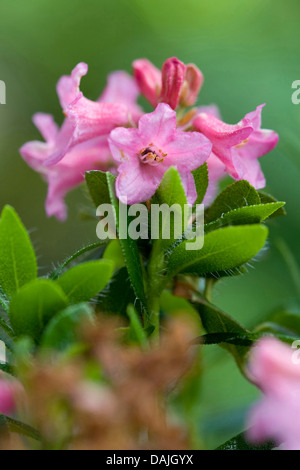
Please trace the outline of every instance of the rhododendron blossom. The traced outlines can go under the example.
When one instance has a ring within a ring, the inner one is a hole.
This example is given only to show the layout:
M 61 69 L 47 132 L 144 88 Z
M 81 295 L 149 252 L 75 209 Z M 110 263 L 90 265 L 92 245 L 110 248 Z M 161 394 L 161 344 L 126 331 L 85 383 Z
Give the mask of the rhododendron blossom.
M 290 347 L 273 338 L 266 338 L 259 341 L 252 351 L 249 369 L 254 381 L 262 391 L 265 396 L 251 411 L 249 422 L 250 428 L 248 432 L 248 437 L 251 441 L 260 442 L 270 439 L 276 440 L 278 444 L 283 443 L 284 449 L 289 450 L 300 450 L 300 404 L 299 400 L 300 392 L 300 364 L 293 360 L 293 354 L 296 352 Z
M 81 77 L 87 73 L 87 64 L 81 63 L 75 67 L 70 76 L 64 76 L 58 81 L 57 90 L 61 105 L 67 116 L 60 129 L 50 115 L 39 113 L 34 116 L 34 122 L 44 138 L 45 142 L 34 141 L 26 144 L 20 149 L 21 155 L 28 164 L 42 175 L 48 183 L 48 193 L 46 201 L 46 211 L 48 216 L 55 216 L 60 220 L 65 220 L 67 215 L 64 199 L 67 192 L 83 181 L 85 172 L 94 169 L 106 171 L 110 169 L 113 163 L 109 150 L 107 139 L 109 131 L 117 125 L 126 124 L 139 118 L 142 112 L 136 101 L 139 91 L 133 79 L 126 72 L 118 71 L 109 75 L 107 86 L 97 102 L 93 102 L 85 98 L 79 89 Z
M 116 192 L 119 199 L 130 204 L 146 201 L 153 196 L 160 183 L 165 172 L 171 166 L 175 166 L 179 171 L 189 204 L 193 204 L 196 199 L 195 183 L 191 172 L 207 161 L 209 176 L 208 188 L 203 202 L 210 205 L 218 190 L 218 183 L 227 173 L 237 180 L 246 179 L 257 189 L 265 187 L 265 180 L 257 159 L 272 150 L 279 139 L 275 132 L 261 129 L 261 105 L 236 125 L 229 125 L 222 122 L 217 106 L 213 105 L 184 109 L 194 105 L 203 82 L 203 75 L 194 64 L 185 64 L 174 56 L 165 61 L 161 71 L 146 59 L 139 59 L 133 62 L 134 78 L 123 71 L 115 71 L 108 76 L 107 85 L 97 101 L 86 99 L 80 89 L 81 78 L 87 74 L 88 66 L 80 62 L 69 75 L 61 77 L 57 85 L 57 92 L 66 119 L 59 129 L 50 115 L 40 113 L 34 116 L 34 121 L 46 142 L 30 142 L 21 147 L 21 154 L 27 163 L 42 175 L 49 185 L 46 206 L 47 215 L 64 220 L 67 214 L 64 198 L 67 192 L 83 181 L 85 172 L 91 170 L 114 171 L 116 166 L 119 173 L 116 184 Z M 139 93 L 143 94 L 156 109 L 152 114 L 145 114 L 137 102 Z M 179 107 L 178 115 L 174 110 Z
M 118 177 L 116 183 L 116 193 L 121 202 L 132 204 L 146 201 L 153 196 L 161 181 L 165 172 L 169 167 L 174 166 L 178 169 L 187 197 L 189 204 L 193 204 L 197 196 L 194 180 L 191 171 L 196 169 L 208 159 L 212 145 L 206 137 L 196 132 L 186 132 L 176 129 L 176 113 L 166 104 L 162 103 L 157 106 L 155 111 L 149 114 L 145 114 L 140 120 L 137 128 L 128 129 L 119 127 L 111 132 L 109 139 L 109 144 L 113 157 L 118 164 Z
M 245 179 L 258 190 L 265 186 L 265 179 L 257 159 L 271 151 L 276 145 L 278 141 L 278 135 L 272 130 L 261 129 L 261 113 L 263 105 L 259 105 L 254 112 L 248 113 L 242 121 L 235 125 L 226 124 L 216 117 L 210 114 L 204 113 L 199 113 L 195 118 L 193 122 L 195 129 L 207 136 L 213 145 L 213 153 L 226 165 L 226 170 L 235 180 Z
M 67 210 L 64 200 L 66 193 L 84 180 L 84 175 L 86 171 L 94 169 L 106 170 L 112 165 L 111 158 L 106 137 L 98 137 L 73 147 L 65 156 L 61 161 L 54 165 L 49 166 L 45 166 L 44 163 L 53 153 L 60 133 L 64 132 L 63 128 L 59 130 L 51 115 L 43 114 L 36 114 L 34 117 L 34 123 L 40 131 L 46 142 L 35 141 L 26 143 L 20 150 L 21 155 L 30 166 L 41 174 L 48 184 L 48 192 L 46 200 L 46 212 L 48 216 L 55 216 L 62 221 L 66 219 L 67 215 Z

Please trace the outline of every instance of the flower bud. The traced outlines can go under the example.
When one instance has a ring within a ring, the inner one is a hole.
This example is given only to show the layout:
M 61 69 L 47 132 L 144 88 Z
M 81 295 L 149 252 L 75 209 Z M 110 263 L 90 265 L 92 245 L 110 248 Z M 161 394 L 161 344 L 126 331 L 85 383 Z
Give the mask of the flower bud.
M 133 70 L 136 81 L 142 95 L 150 102 L 153 107 L 156 107 L 158 103 L 158 98 L 160 93 L 161 87 L 161 73 L 151 62 L 146 59 L 138 59 L 133 62 Z
M 197 99 L 198 94 L 202 86 L 204 78 L 202 72 L 193 64 L 188 64 L 186 67 L 185 81 L 181 90 L 180 103 L 183 106 L 193 106 Z
M 169 104 L 172 109 L 176 109 L 178 105 L 180 97 L 182 87 L 184 83 L 186 71 L 186 67 L 180 60 L 175 57 L 173 57 L 166 60 L 162 68 L 162 88 L 160 97 L 160 101 Z

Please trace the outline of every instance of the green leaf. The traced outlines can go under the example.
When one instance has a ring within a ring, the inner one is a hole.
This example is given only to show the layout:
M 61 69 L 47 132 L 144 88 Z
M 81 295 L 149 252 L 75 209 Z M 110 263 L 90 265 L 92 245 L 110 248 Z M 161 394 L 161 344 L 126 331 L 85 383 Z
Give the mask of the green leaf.
M 110 195 L 108 186 L 106 173 L 101 171 L 93 170 L 85 173 L 85 177 L 89 192 L 92 199 L 96 207 L 102 204 L 110 203 Z
M 65 308 L 68 304 L 68 299 L 60 287 L 53 281 L 43 279 L 32 281 L 24 286 L 12 297 L 9 314 L 12 326 L 16 335 L 28 335 L 38 341 L 44 327 L 53 316 L 59 311 Z
M 66 349 L 72 343 L 76 342 L 77 338 L 78 328 L 83 320 L 90 321 L 94 319 L 93 309 L 86 303 L 79 304 L 70 306 L 53 317 L 51 321 L 48 324 L 43 334 L 41 341 L 41 346 L 45 348 L 56 349 L 62 351 Z
M 104 252 L 103 255 L 103 259 L 110 260 L 114 263 L 115 269 L 117 270 L 123 267 L 124 267 L 124 259 L 121 247 L 119 240 L 111 240 Z
M 139 299 L 146 310 L 147 310 L 147 304 L 144 285 L 144 274 L 138 249 L 137 241 L 128 237 L 126 238 L 119 238 L 125 262 L 131 283 L 137 298 Z M 115 192 L 115 178 L 110 172 L 106 173 L 111 203 L 114 208 L 116 217 L 116 225 L 119 236 L 120 236 L 120 223 L 119 202 L 116 197 Z
M 197 169 L 191 172 L 194 178 L 197 194 L 197 198 L 194 205 L 199 204 L 201 204 L 203 200 L 207 190 L 209 182 L 209 177 L 207 163 L 205 162 L 204 164 Z
M 174 206 L 174 214 L 170 210 L 170 217 L 168 221 L 166 217 L 162 217 L 162 221 L 160 225 L 160 242 L 163 250 L 165 250 L 177 240 L 181 238 L 184 231 L 187 225 L 188 219 L 188 213 L 186 218 L 184 209 L 187 204 L 187 200 L 180 176 L 176 168 L 170 167 L 165 173 L 159 187 L 158 188 L 153 199 L 153 203 L 161 205 L 166 204 L 170 209 L 175 203 L 178 207 Z M 170 234 L 166 233 L 163 238 L 163 234 L 169 224 L 170 230 Z M 176 229 L 174 233 L 174 225 Z M 175 226 L 175 219 L 177 223 Z
M 193 341 L 193 344 L 197 344 L 210 345 L 225 343 L 234 345 L 239 346 L 244 346 L 249 347 L 261 336 L 253 334 L 247 334 L 227 333 L 222 332 L 218 333 L 212 333 L 200 336 Z
M 205 222 L 208 223 L 220 218 L 223 214 L 238 208 L 251 205 L 259 205 L 261 201 L 260 197 L 255 189 L 245 180 L 241 180 L 234 183 L 229 186 L 222 192 L 218 196 L 210 207 L 206 210 L 205 215 Z
M 8 313 L 9 305 L 9 300 L 5 293 L 3 291 L 0 285 L 0 304 L 6 313 L 7 311 Z
M 30 239 L 26 230 L 17 214 L 13 208 L 9 206 L 5 206 L 2 212 L 0 223 L 0 284 L 4 293 L 9 297 L 25 284 L 29 282 L 37 277 L 37 263 L 35 253 L 31 243 Z
M 97 305 L 100 311 L 104 313 L 115 315 L 115 314 L 126 316 L 126 313 L 128 304 L 135 302 L 136 297 L 131 284 L 127 269 L 123 267 L 116 272 L 113 276 L 109 283 L 100 293 L 97 298 Z
M 274 197 L 266 193 L 259 191 L 258 191 L 261 201 L 262 204 L 274 203 L 278 202 Z M 271 218 L 279 216 L 283 216 L 286 215 L 286 211 L 284 207 L 280 207 L 278 210 L 269 216 Z
M 218 308 L 207 301 L 203 299 L 200 300 L 192 303 L 200 315 L 203 326 L 207 333 L 212 334 L 228 333 L 233 336 L 239 336 L 247 338 L 251 333 L 241 325 L 238 322 Z M 249 345 L 244 346 L 222 342 L 220 342 L 220 346 L 222 347 L 232 354 L 236 361 L 241 371 L 242 371 L 246 355 L 249 349 Z
M 32 427 L 24 423 L 8 417 L 4 415 L 0 415 L 0 432 L 4 427 L 4 431 L 8 431 L 10 432 L 19 434 L 36 440 L 40 440 L 40 435 L 38 431 Z
M 273 202 L 271 203 L 262 204 L 258 205 L 246 206 L 241 208 L 235 209 L 225 213 L 218 219 L 205 225 L 205 231 L 208 232 L 224 226 L 231 225 L 237 225 L 252 224 L 259 223 L 270 217 L 274 213 L 276 212 L 286 203 L 282 202 Z
M 84 247 L 76 252 L 65 260 L 62 264 L 51 273 L 49 274 L 49 278 L 52 279 L 56 280 L 61 274 L 66 267 L 76 259 L 82 255 L 97 248 L 101 247 L 107 244 L 109 240 L 102 240 L 100 241 Z
M 147 338 L 147 336 L 143 328 L 139 317 L 133 305 L 128 305 L 127 312 L 127 314 L 130 320 L 130 331 L 129 333 L 131 337 L 133 337 L 136 342 L 142 347 L 146 347 L 148 343 Z
M 268 229 L 262 225 L 245 225 L 241 226 L 234 226 L 222 228 L 205 235 L 203 248 L 200 250 L 186 250 L 186 244 L 192 241 L 183 241 L 180 245 L 176 247 L 169 259 L 168 268 L 168 277 L 171 277 L 180 272 L 194 274 L 200 276 L 224 274 L 223 272 L 237 268 L 247 262 L 257 254 L 264 246 L 268 233 Z
M 245 439 L 245 435 L 246 434 L 242 433 L 238 435 L 227 441 L 222 445 L 215 450 L 258 450 L 271 450 L 279 446 L 276 443 L 269 441 L 265 443 L 258 446 L 253 444 L 251 444 Z
M 114 267 L 113 261 L 105 260 L 98 260 L 76 265 L 78 266 L 73 267 L 64 273 L 56 282 L 63 290 L 71 303 L 75 303 L 87 301 L 98 294 L 106 285 L 109 281 L 112 275 Z

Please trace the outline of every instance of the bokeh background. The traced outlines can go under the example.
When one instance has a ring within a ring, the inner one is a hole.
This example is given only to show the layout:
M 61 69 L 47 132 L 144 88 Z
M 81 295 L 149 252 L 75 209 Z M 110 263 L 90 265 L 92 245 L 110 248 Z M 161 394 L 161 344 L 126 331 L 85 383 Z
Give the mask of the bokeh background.
M 263 112 L 263 127 L 275 129 L 280 135 L 279 147 L 261 161 L 268 181 L 268 191 L 278 199 L 287 201 L 288 215 L 271 223 L 271 232 L 268 248 L 242 278 L 229 278 L 219 283 L 215 292 L 215 303 L 249 327 L 268 318 L 274 311 L 282 309 L 296 309 L 300 302 L 299 266 L 300 262 L 299 238 L 300 154 L 300 106 L 291 104 L 292 82 L 300 78 L 300 43 L 299 34 L 300 4 L 298 0 L 217 0 L 211 1 L 189 0 L 80 0 L 0 0 L 0 79 L 5 81 L 7 88 L 7 105 L 0 105 L 0 206 L 9 203 L 15 207 L 29 229 L 38 253 L 41 273 L 46 272 L 52 261 L 57 262 L 87 242 L 96 241 L 95 223 L 78 219 L 78 208 L 88 202 L 84 190 L 78 189 L 68 196 L 69 214 L 68 222 L 62 224 L 53 219 L 47 219 L 44 210 L 46 184 L 19 158 L 18 149 L 25 141 L 40 138 L 31 121 L 32 115 L 38 111 L 52 113 L 58 122 L 63 121 L 55 89 L 58 78 L 67 73 L 80 61 L 89 63 L 89 73 L 82 83 L 82 89 L 89 98 L 96 99 L 105 85 L 106 75 L 117 68 L 129 71 L 134 58 L 146 57 L 160 67 L 166 58 L 175 55 L 183 61 L 196 63 L 205 74 L 205 83 L 200 96 L 199 104 L 218 103 L 225 121 L 235 123 L 261 103 L 267 104 Z M 258 392 L 240 376 L 231 358 L 214 346 L 208 346 L 204 358 L 204 378 L 199 396 L 199 428 L 208 446 L 213 447 L 243 428 L 245 414 L 249 406 L 258 397 Z

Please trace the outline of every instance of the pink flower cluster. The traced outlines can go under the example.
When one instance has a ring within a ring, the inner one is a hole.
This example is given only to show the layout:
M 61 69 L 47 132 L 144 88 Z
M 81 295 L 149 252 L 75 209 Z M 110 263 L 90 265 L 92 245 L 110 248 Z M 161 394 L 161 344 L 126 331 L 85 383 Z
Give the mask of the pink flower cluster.
M 117 171 L 116 193 L 120 200 L 129 204 L 144 202 L 153 196 L 166 170 L 174 165 L 179 171 L 189 204 L 193 204 L 196 198 L 196 191 L 192 172 L 207 161 L 209 172 L 209 186 L 204 203 L 209 203 L 216 191 L 218 181 L 227 173 L 235 179 L 246 179 L 257 189 L 264 187 L 265 181 L 257 159 L 270 151 L 277 145 L 278 137 L 274 131 L 261 129 L 261 112 L 263 105 L 247 115 L 236 125 L 228 125 L 221 120 L 218 110 L 215 106 L 185 109 L 194 105 L 203 82 L 203 75 L 194 64 L 185 64 L 176 58 L 168 58 L 160 70 L 144 58 L 133 62 L 133 77 L 122 71 L 113 72 L 108 78 L 107 86 L 97 101 L 86 99 L 80 90 L 80 80 L 87 72 L 87 64 L 79 63 L 69 76 L 63 76 L 58 82 L 57 91 L 65 118 L 60 129 L 51 116 L 39 113 L 34 116 L 34 122 L 45 140 L 26 143 L 20 150 L 23 159 L 49 182 L 46 203 L 46 213 L 63 221 L 67 214 L 64 198 L 68 191 L 83 181 L 85 172 L 90 170 Z M 146 115 L 137 103 L 139 94 L 143 95 L 156 110 Z
M 249 368 L 252 379 L 257 386 L 263 391 L 264 397 L 259 403 L 255 405 L 250 414 L 248 437 L 250 441 L 257 443 L 261 443 L 267 440 L 275 440 L 279 446 L 280 443 L 285 450 L 300 450 L 300 366 L 298 352 L 290 347 L 273 338 L 264 338 L 257 343 L 252 352 Z

